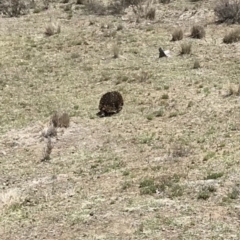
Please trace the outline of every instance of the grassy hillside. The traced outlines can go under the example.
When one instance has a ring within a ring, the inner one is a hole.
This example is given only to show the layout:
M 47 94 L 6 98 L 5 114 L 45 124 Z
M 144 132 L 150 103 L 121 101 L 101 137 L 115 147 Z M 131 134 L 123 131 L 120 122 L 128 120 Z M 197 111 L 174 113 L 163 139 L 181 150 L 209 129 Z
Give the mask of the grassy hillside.
M 240 219 L 239 197 L 240 185 L 239 173 L 240 109 L 238 92 L 240 68 L 240 43 L 224 44 L 223 37 L 239 25 L 217 24 L 214 12 L 215 1 L 198 1 L 178 0 L 167 4 L 155 3 L 156 17 L 152 20 L 137 17 L 129 7 L 122 15 L 98 15 L 87 12 L 84 5 L 52 3 L 46 11 L 37 11 L 15 18 L 0 18 L 0 68 L 1 72 L 0 85 L 0 170 L 0 240 L 35 239 L 77 240 L 83 239 L 240 239 L 239 223 Z M 65 110 L 71 117 L 70 128 L 58 130 L 58 137 L 53 139 L 54 147 L 49 161 L 40 162 L 45 142 L 40 139 L 41 132 L 48 123 L 51 115 L 55 110 Z M 97 118 L 99 100 L 103 93 L 117 89 L 124 97 L 124 108 L 119 114 L 104 118 Z M 190 38 L 193 25 L 203 25 L 206 35 L 201 39 Z M 171 41 L 173 30 L 183 29 L 183 40 Z M 171 51 L 168 58 L 159 58 L 158 47 Z M 190 44 L 192 53 L 179 55 L 183 44 Z M 50 36 L 45 35 L 46 30 L 50 31 Z

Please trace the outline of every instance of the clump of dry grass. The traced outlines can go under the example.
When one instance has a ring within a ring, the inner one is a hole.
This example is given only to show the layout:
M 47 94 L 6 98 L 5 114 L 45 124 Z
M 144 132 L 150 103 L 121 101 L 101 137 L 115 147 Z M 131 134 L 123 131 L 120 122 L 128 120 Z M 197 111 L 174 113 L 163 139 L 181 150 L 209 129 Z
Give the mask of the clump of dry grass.
M 225 35 L 223 39 L 223 43 L 229 44 L 240 41 L 240 29 L 236 29 L 234 30 L 233 30 L 229 33 Z
M 76 4 L 82 5 L 83 3 L 84 5 L 85 0 L 76 0 Z
M 147 82 L 150 77 L 150 73 L 146 71 L 141 70 L 139 77 L 140 82 Z
M 146 19 L 153 20 L 155 19 L 156 11 L 157 10 L 153 7 L 150 7 L 150 8 L 146 10 L 145 17 Z
M 191 34 L 190 37 L 198 39 L 201 39 L 205 37 L 205 31 L 203 27 L 198 25 L 194 25 L 196 26 L 193 26 L 191 30 Z
M 50 155 L 52 151 L 53 147 L 52 142 L 50 137 L 48 137 L 45 145 L 43 149 L 42 158 L 41 156 L 41 161 L 45 161 L 50 159 Z
M 178 41 L 183 39 L 183 30 L 181 29 L 175 29 L 172 34 L 172 38 L 171 41 Z
M 193 69 L 197 69 L 201 67 L 199 61 L 197 60 L 195 60 L 193 65 Z
M 116 30 L 119 31 L 123 29 L 123 25 L 121 24 L 118 25 Z
M 191 53 L 192 45 L 191 43 L 182 43 L 181 46 L 180 55 L 190 54 Z
M 215 15 L 216 15 L 221 23 L 225 22 L 230 23 L 240 23 L 240 1 L 238 0 L 219 0 L 221 1 L 216 1 L 218 2 L 215 7 L 214 10 Z
M 55 127 L 65 127 L 65 128 L 69 127 L 70 122 L 70 118 L 68 114 L 65 112 L 56 112 L 51 116 L 50 121 L 50 125 L 53 125 Z
M 29 11 L 29 7 L 26 1 L 22 0 L 2 0 L 4 1 L 0 1 L 0 12 L 9 17 L 18 17 L 18 16 L 26 14 Z
M 222 91 L 222 97 L 229 97 L 233 95 L 238 96 L 240 96 L 240 85 L 239 83 L 237 87 L 232 85 L 229 81 L 227 89 Z
M 45 35 L 47 36 L 51 36 L 55 34 L 59 34 L 61 31 L 61 27 L 58 23 L 54 24 L 55 23 L 51 23 L 46 27 L 45 31 Z
M 57 132 L 55 127 L 51 124 L 52 125 L 50 125 L 42 131 L 41 136 L 46 138 L 51 137 L 57 136 Z
M 113 54 L 113 58 L 118 58 L 119 56 L 120 49 L 118 44 L 114 43 L 112 47 Z
M 167 4 L 170 3 L 170 0 L 159 0 L 159 3 Z
M 99 15 L 104 15 L 106 13 L 107 9 L 107 8 L 103 3 L 102 1 L 96 0 L 85 0 L 83 3 L 85 7 L 85 11 L 86 10 L 89 12 Z
M 240 96 L 240 85 L 239 83 L 238 88 L 236 92 L 236 96 Z
M 16 204 L 21 204 L 23 200 L 22 197 L 20 190 L 16 188 L 11 188 L 13 189 L 8 189 L 7 191 L 3 192 L 0 193 L 0 209 L 2 210 L 4 208 L 9 208 L 11 205 Z

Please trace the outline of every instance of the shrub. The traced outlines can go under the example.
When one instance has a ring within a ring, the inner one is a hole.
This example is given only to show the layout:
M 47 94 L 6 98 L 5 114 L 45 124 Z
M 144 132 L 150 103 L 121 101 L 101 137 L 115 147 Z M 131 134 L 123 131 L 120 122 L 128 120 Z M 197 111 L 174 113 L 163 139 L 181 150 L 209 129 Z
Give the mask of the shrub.
M 224 36 L 223 41 L 224 43 L 229 44 L 240 41 L 240 29 L 236 29 L 234 30 L 233 30 L 229 33 Z
M 154 8 L 151 0 L 112 0 L 108 6 L 108 11 L 112 14 L 119 14 L 123 12 L 126 8 L 131 7 L 135 15 L 139 18 L 144 18 L 148 19 L 153 20 L 155 19 L 156 11 L 156 9 Z M 144 3 L 146 3 L 145 7 L 144 4 Z
M 107 8 L 103 3 L 98 0 L 86 0 L 85 2 L 84 0 L 84 5 L 86 10 L 89 12 L 94 13 L 98 15 L 104 15 L 106 12 Z
M 205 31 L 203 27 L 201 26 L 195 25 L 197 26 L 193 26 L 191 31 L 191 35 L 190 35 L 192 38 L 201 39 L 204 37 L 205 37 Z
M 167 4 L 170 3 L 170 0 L 159 0 L 159 3 Z
M 113 44 L 112 48 L 113 54 L 113 58 L 118 58 L 119 56 L 119 47 L 116 43 L 114 44 Z
M 206 181 L 208 179 L 216 179 L 221 177 L 225 174 L 222 172 L 216 172 L 208 174 L 206 178 L 205 177 Z
M 59 34 L 61 32 L 61 28 L 60 25 L 52 23 L 48 25 L 45 30 L 45 35 L 47 36 L 51 36 L 55 34 Z
M 171 41 L 178 41 L 183 39 L 183 33 L 182 29 L 175 29 L 173 33 L 172 32 L 172 37 Z
M 193 65 L 193 69 L 197 69 L 201 67 L 199 61 L 197 60 L 195 60 Z
M 113 0 L 108 6 L 108 11 L 112 14 L 119 14 L 123 12 L 125 8 L 125 2 L 121 0 Z
M 150 7 L 150 8 L 146 10 L 145 17 L 146 19 L 153 20 L 155 19 L 156 9 L 152 7 Z
M 132 6 L 134 12 L 139 12 L 139 9 L 142 9 L 142 5 L 145 0 L 112 0 L 109 5 L 108 8 L 109 11 L 113 14 L 119 14 L 123 12 L 124 10 L 130 6 Z
M 225 22 L 233 24 L 234 23 L 240 23 L 240 0 L 220 0 L 215 7 L 214 10 L 215 15 L 218 17 L 220 23 L 221 23 Z
M 151 178 L 146 178 L 142 180 L 139 185 L 140 190 L 140 194 L 152 194 L 156 193 L 157 189 L 157 186 L 155 184 L 153 179 Z
M 180 55 L 189 54 L 191 53 L 191 49 L 192 45 L 191 43 L 185 43 L 181 44 L 181 46 Z
M 81 4 L 79 5 L 84 4 L 85 1 L 83 0 L 76 0 L 76 4 Z
M 29 8 L 28 7 L 24 0 L 2 0 L 4 1 L 0 1 L 0 12 L 9 17 L 18 17 L 18 16 L 26 14 Z

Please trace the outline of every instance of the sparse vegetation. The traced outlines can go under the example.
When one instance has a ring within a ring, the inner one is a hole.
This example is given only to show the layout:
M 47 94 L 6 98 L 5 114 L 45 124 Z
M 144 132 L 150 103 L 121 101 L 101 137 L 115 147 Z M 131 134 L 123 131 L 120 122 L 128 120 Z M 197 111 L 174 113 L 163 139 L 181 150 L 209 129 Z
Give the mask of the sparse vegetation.
M 171 41 L 179 41 L 183 39 L 183 30 L 181 29 L 175 29 L 172 34 L 172 38 Z
M 18 17 L 18 16 L 26 14 L 28 12 L 29 8 L 25 0 L 4 0 L 0 2 L 0 12 L 9 17 Z
M 145 14 L 145 18 L 150 20 L 154 20 L 155 18 L 156 13 L 156 9 L 154 7 L 150 7 L 152 8 L 147 9 Z
M 164 110 L 160 109 L 157 111 L 153 112 L 153 115 L 156 117 L 162 117 L 164 112 L 162 111 Z
M 238 0 L 220 0 L 219 2 L 218 0 L 214 9 L 215 14 L 218 18 L 219 22 L 222 23 L 224 22 L 233 24 L 236 23 L 240 23 L 240 1 Z
M 207 189 L 209 188 L 203 187 L 201 191 L 199 191 L 198 195 L 198 199 L 207 200 L 210 196 L 210 191 Z
M 216 173 L 212 173 L 208 174 L 208 176 L 204 179 L 217 179 L 223 176 L 225 174 L 222 172 L 214 172 Z
M 212 151 L 209 152 L 203 157 L 203 161 L 206 161 L 214 157 L 215 156 L 215 152 L 210 152 Z
M 51 36 L 55 34 L 59 34 L 61 32 L 61 28 L 59 24 L 56 24 L 52 23 L 48 25 L 45 30 L 45 35 L 47 36 Z
M 191 35 L 190 35 L 192 38 L 201 39 L 205 37 L 205 31 L 203 27 L 198 25 L 194 25 L 191 30 Z
M 228 194 L 228 198 L 233 199 L 237 199 L 238 198 L 240 193 L 239 188 L 235 187 L 234 186 Z
M 49 160 L 50 159 L 50 155 L 52 151 L 53 147 L 51 137 L 48 137 L 46 140 L 45 147 L 44 145 L 42 156 L 40 160 L 43 161 Z
M 119 47 L 116 43 L 112 45 L 114 46 L 112 48 L 113 54 L 113 58 L 118 58 L 119 56 L 119 50 L 120 52 Z
M 226 45 L 221 40 L 226 34 L 238 26 L 208 24 L 213 20 L 209 1 L 192 3 L 188 0 L 172 1 L 166 6 L 157 0 L 148 5 L 157 10 L 155 20 L 144 19 L 145 15 L 136 16 L 131 5 L 118 14 L 113 14 L 108 7 L 111 1 L 98 1 L 105 6 L 103 15 L 86 10 L 87 0 L 82 1 L 70 0 L 50 1 L 48 9 L 42 11 L 43 0 L 33 0 L 37 5 L 30 5 L 29 14 L 11 18 L 3 14 L 0 23 L 1 89 L 0 120 L 0 162 L 1 166 L 0 187 L 0 239 L 99 239 L 202 239 L 239 239 L 238 203 L 240 187 L 239 182 L 239 91 L 239 61 L 238 44 Z M 207 27 L 207 39 L 198 41 L 188 38 L 179 42 L 169 42 L 174 28 L 188 29 L 196 23 Z M 63 110 L 71 117 L 68 125 L 60 124 L 58 116 L 56 122 L 50 121 L 55 110 Z M 61 24 L 61 32 L 48 37 L 44 35 L 45 27 L 56 21 Z M 178 58 L 180 47 L 183 42 L 193 44 L 192 54 Z M 100 104 L 101 98 L 106 92 L 120 92 L 125 103 L 107 98 Z M 114 59 L 114 43 L 120 48 L 120 54 Z M 167 57 L 158 59 L 160 46 L 166 53 Z M 202 69 L 193 71 L 194 61 L 199 61 Z M 228 98 L 223 98 L 223 90 L 230 94 Z M 141 5 L 144 10 L 148 4 L 145 0 Z
M 171 0 L 159 0 L 159 3 L 167 4 L 170 3 Z
M 153 179 L 149 178 L 146 178 L 142 180 L 139 185 L 140 190 L 140 194 L 152 194 L 156 193 L 157 189 L 157 186 L 155 184 Z
M 149 120 L 153 120 L 154 116 L 153 114 L 150 114 L 145 117 Z
M 180 55 L 184 55 L 189 54 L 191 53 L 192 45 L 191 43 L 185 43 L 181 44 L 181 46 Z
M 224 36 L 223 41 L 224 43 L 229 44 L 233 43 L 238 42 L 240 41 L 240 29 L 237 29 L 233 30 Z
M 167 94 L 163 94 L 161 98 L 166 100 L 169 99 L 169 95 Z
M 197 60 L 195 60 L 193 65 L 193 69 L 197 69 L 201 67 L 199 61 Z
M 98 15 L 102 15 L 106 14 L 107 8 L 102 1 L 98 0 L 87 0 L 85 1 L 84 2 L 85 10 L 91 13 L 97 14 Z

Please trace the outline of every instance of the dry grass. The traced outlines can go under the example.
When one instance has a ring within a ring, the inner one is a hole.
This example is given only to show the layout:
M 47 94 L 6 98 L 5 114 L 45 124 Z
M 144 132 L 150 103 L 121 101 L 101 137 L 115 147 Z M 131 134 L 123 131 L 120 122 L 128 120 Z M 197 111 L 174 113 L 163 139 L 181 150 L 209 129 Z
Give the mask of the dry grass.
M 103 2 L 99 0 L 87 0 L 83 3 L 85 7 L 85 10 L 91 13 L 97 14 L 100 15 L 104 15 L 106 13 L 107 9 Z
M 17 17 L 24 14 L 28 13 L 29 9 L 29 5 L 28 7 L 29 1 L 19 0 L 4 0 L 0 2 L 0 12 L 9 17 Z
M 200 64 L 201 63 L 197 60 L 195 60 L 193 65 L 193 69 L 197 69 L 201 67 Z
M 234 43 L 240 41 L 240 29 L 236 29 L 234 30 L 233 30 L 224 36 L 223 41 L 224 43 L 229 44 Z
M 183 39 L 183 30 L 181 29 L 175 29 L 172 34 L 172 38 L 171 41 L 179 41 Z
M 50 23 L 45 29 L 45 35 L 47 36 L 51 36 L 55 34 L 59 34 L 61 32 L 61 28 L 59 24 Z
M 120 49 L 118 44 L 116 43 L 114 43 L 112 47 L 113 54 L 113 58 L 118 58 L 119 56 Z
M 194 25 L 191 30 L 191 35 L 190 35 L 192 38 L 201 39 L 205 37 L 205 31 L 203 27 L 198 25 Z
M 167 4 L 170 3 L 171 0 L 159 0 L 159 3 Z
M 169 37 L 174 26 L 178 25 L 184 30 L 197 23 L 205 24 L 213 21 L 214 16 L 207 1 L 202 1 L 193 16 L 191 11 L 193 4 L 188 0 L 179 0 L 164 4 L 156 4 L 156 22 L 142 19 L 138 24 L 130 6 L 122 17 L 111 15 L 98 16 L 86 14 L 84 5 L 72 5 L 72 18 L 62 7 L 64 3 L 52 2 L 48 10 L 16 18 L 2 18 L 0 22 L 1 92 L 0 117 L 0 161 L 1 167 L 0 188 L 0 236 L 0 240 L 19 239 L 118 239 L 240 239 L 239 230 L 239 140 L 240 119 L 239 104 L 239 63 L 238 44 L 225 46 L 220 39 L 231 30 L 229 26 L 208 24 L 206 41 L 188 40 L 194 43 L 193 54 L 177 57 L 181 42 L 170 42 Z M 57 109 L 63 109 L 72 117 L 68 128 L 57 128 L 57 137 L 50 135 L 53 148 L 48 161 L 39 161 L 45 142 L 41 141 L 42 128 L 49 124 L 49 117 Z M 96 117 L 100 96 L 107 91 L 119 91 L 124 98 L 124 108 L 117 114 L 103 118 Z M 51 17 L 58 20 L 62 28 L 61 34 L 44 37 L 43 32 Z M 158 59 L 158 47 L 171 50 L 171 57 Z M 113 60 L 112 44 L 116 42 L 120 46 L 121 55 Z M 197 70 L 191 69 L 196 58 L 203 67 Z M 230 87 L 234 93 L 225 98 L 221 94 L 224 89 L 230 92 Z M 116 31 L 120 23 L 124 26 L 123 31 Z M 94 17 L 94 24 L 88 24 Z M 185 6 L 190 10 L 183 12 Z
M 149 7 L 146 11 L 145 16 L 146 19 L 153 20 L 155 19 L 156 11 L 157 10 L 153 7 L 150 8 Z
M 180 55 L 182 55 L 191 54 L 192 46 L 192 44 L 188 42 L 184 42 L 186 43 L 182 43 L 181 46 Z
M 227 23 L 232 23 L 232 24 L 236 23 L 240 23 L 240 1 L 238 0 L 220 0 L 219 2 L 218 0 L 214 9 L 215 15 L 217 16 L 220 23 L 226 22 Z

